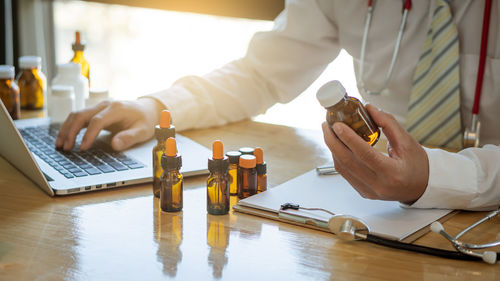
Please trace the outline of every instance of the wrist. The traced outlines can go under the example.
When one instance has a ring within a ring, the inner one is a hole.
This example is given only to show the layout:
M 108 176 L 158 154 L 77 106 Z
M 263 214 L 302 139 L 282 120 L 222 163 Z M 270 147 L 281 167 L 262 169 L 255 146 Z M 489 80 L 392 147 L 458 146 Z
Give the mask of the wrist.
M 138 101 L 136 101 L 143 110 L 151 120 L 154 125 L 159 124 L 160 117 L 161 113 L 161 111 L 167 109 L 164 105 L 153 98 L 152 98 L 145 96 L 146 97 L 141 97 L 136 100 Z

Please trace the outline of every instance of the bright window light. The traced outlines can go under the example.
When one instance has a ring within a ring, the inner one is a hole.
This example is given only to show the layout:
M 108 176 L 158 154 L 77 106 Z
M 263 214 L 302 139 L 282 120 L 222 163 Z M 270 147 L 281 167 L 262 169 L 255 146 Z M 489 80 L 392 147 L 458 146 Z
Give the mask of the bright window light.
M 111 96 L 115 99 L 134 99 L 139 96 L 167 88 L 176 80 L 187 75 L 203 75 L 245 54 L 249 41 L 255 32 L 272 29 L 273 21 L 252 20 L 182 12 L 178 12 L 78 1 L 68 1 L 56 0 L 54 4 L 54 12 L 56 47 L 56 63 L 67 63 L 72 57 L 71 45 L 74 40 L 75 31 L 80 31 L 87 45 L 84 53 L 91 66 L 90 75 L 91 87 L 109 89 Z M 352 72 L 352 60 L 347 53 L 342 52 L 340 58 L 330 65 L 323 75 L 297 99 L 285 105 L 278 104 L 269 109 L 267 113 L 254 118 L 259 121 L 313 129 L 318 129 L 325 116 L 314 96 L 317 89 L 328 80 L 335 79 L 343 81 L 347 89 L 352 91 L 356 89 L 352 75 L 345 75 Z

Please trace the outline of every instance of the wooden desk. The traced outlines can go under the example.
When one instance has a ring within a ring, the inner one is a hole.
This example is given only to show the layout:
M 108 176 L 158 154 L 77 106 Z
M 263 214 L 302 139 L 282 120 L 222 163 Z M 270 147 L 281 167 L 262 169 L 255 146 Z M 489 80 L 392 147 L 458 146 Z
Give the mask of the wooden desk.
M 500 267 L 477 262 L 455 261 L 391 249 L 363 242 L 347 243 L 339 240 L 331 234 L 233 212 L 225 216 L 211 216 L 206 213 L 205 175 L 185 180 L 184 209 L 178 213 L 164 213 L 160 211 L 158 200 L 152 197 L 152 188 L 149 184 L 62 197 L 50 198 L 0 157 L 0 280 L 162 280 L 166 279 L 189 280 L 209 280 L 214 279 L 237 280 L 445 280 L 499 280 Z M 186 132 L 183 134 L 208 147 L 215 138 L 223 139 L 226 150 L 246 146 L 263 146 L 268 165 L 269 185 L 275 186 L 330 160 L 330 155 L 323 143 L 321 132 L 245 121 L 218 128 Z M 464 238 L 476 241 L 499 239 L 500 225 L 497 218 Z M 485 213 L 460 213 L 444 225 L 453 234 Z M 440 236 L 430 232 L 415 243 L 450 249 L 450 245 Z

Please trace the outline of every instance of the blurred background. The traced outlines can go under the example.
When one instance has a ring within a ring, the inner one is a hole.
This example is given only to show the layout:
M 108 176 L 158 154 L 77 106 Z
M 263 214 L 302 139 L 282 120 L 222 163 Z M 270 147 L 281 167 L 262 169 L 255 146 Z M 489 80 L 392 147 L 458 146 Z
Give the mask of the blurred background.
M 272 21 L 283 8 L 284 0 L 180 0 L 160 1 L 104 0 L 96 1 L 58 0 L 0 0 L 4 15 L 0 64 L 17 64 L 17 57 L 24 55 L 37 55 L 42 57 L 44 71 L 50 81 L 54 77 L 56 64 L 68 62 L 74 56 L 71 46 L 75 39 L 75 31 L 80 31 L 86 44 L 84 54 L 90 65 L 91 88 L 107 88 L 113 99 L 130 99 L 167 88 L 176 80 L 185 75 L 202 75 L 244 55 L 252 35 L 256 32 L 270 30 L 273 25 Z M 350 54 L 342 51 L 340 55 L 314 83 L 298 98 L 287 104 L 276 104 L 264 114 L 256 117 L 255 121 L 266 122 L 318 130 L 325 117 L 325 112 L 315 98 L 316 91 L 324 83 L 333 79 L 341 80 L 351 95 L 358 96 Z

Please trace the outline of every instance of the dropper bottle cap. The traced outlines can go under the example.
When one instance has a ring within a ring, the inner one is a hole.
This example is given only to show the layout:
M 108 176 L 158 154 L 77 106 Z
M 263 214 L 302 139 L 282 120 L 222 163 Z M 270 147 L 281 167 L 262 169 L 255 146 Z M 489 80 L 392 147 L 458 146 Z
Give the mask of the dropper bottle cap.
M 229 165 L 229 161 L 228 157 L 224 156 L 223 149 L 223 145 L 222 141 L 218 140 L 215 140 L 212 145 L 212 158 L 208 158 L 208 168 L 211 173 L 219 172 L 220 173 L 225 173 L 228 171 Z
M 161 161 L 161 165 L 164 171 L 167 171 L 178 170 L 181 168 L 182 164 L 182 159 L 180 155 L 178 155 L 177 150 L 176 141 L 175 139 L 170 137 L 166 141 L 166 151 L 164 155 L 162 155 Z
M 256 157 L 253 155 L 252 155 L 245 154 L 240 157 L 239 162 L 240 167 L 245 168 L 255 168 L 256 166 Z
M 256 166 L 257 172 L 259 175 L 266 174 L 267 170 L 267 164 L 264 162 L 263 157 L 263 149 L 259 147 L 258 147 L 254 149 L 254 154 L 256 158 Z
M 236 166 L 239 162 L 239 158 L 242 154 L 241 152 L 237 151 L 230 151 L 226 153 L 226 155 L 229 159 L 230 164 L 236 164 Z
M 75 41 L 73 45 L 72 43 L 72 50 L 75 51 L 83 51 L 85 48 L 85 43 L 82 39 L 81 41 L 81 35 L 79 31 L 76 31 L 75 34 Z
M 155 137 L 161 141 L 170 138 L 170 137 L 175 138 L 175 128 L 176 127 L 171 124 L 171 116 L 169 111 L 164 109 L 161 113 L 160 118 L 160 124 L 155 126 Z
M 243 147 L 239 149 L 239 153 L 240 151 L 243 155 L 247 154 L 249 155 L 253 155 L 254 149 L 255 148 L 249 147 Z

